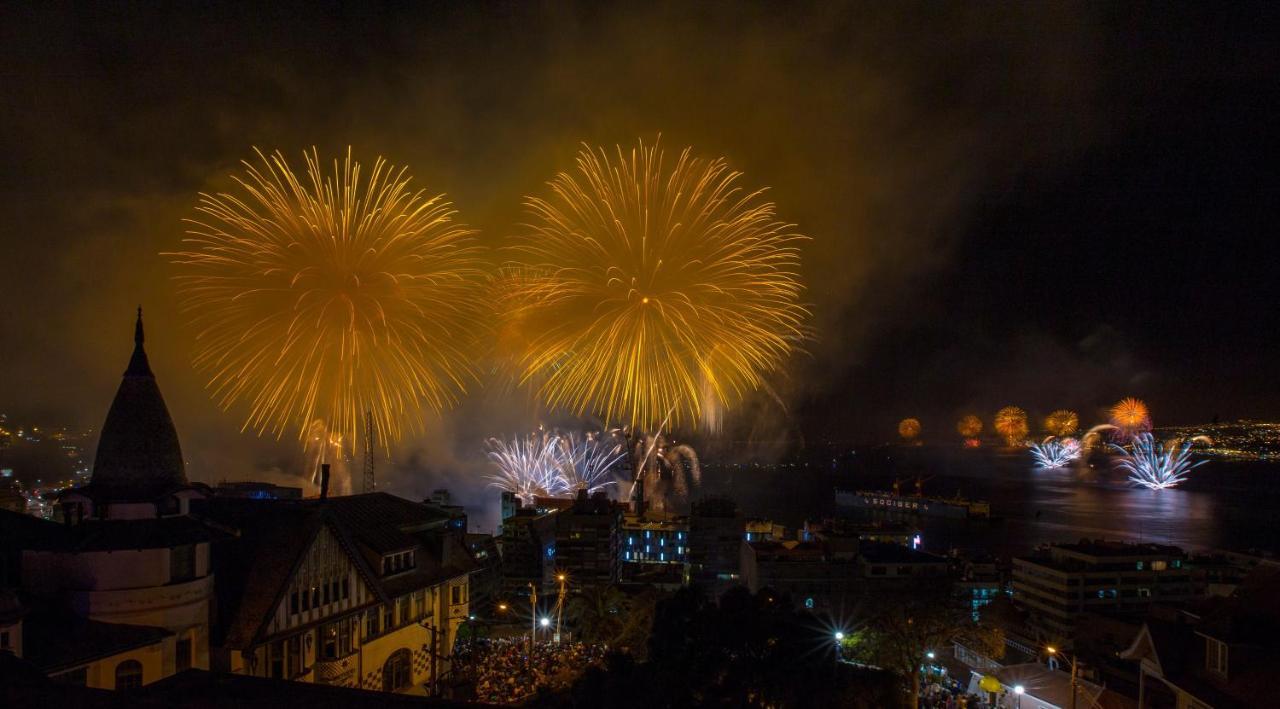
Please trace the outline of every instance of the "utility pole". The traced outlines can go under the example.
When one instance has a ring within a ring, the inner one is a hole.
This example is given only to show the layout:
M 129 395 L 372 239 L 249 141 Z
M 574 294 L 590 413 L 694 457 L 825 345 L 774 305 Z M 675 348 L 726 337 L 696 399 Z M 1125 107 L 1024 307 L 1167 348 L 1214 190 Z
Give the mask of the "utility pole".
M 364 460 L 362 493 L 370 493 L 376 491 L 374 452 L 375 447 L 371 412 L 367 410 L 364 419 Z
M 531 594 L 530 598 L 531 606 L 531 625 L 530 648 L 529 656 L 531 662 L 536 637 L 537 625 L 537 596 L 535 584 L 531 582 L 529 584 Z
M 1071 660 L 1071 709 L 1077 709 L 1078 684 L 1077 679 L 1077 675 L 1078 663 L 1077 658 L 1073 656 Z
M 556 627 L 554 641 L 558 645 L 561 641 L 561 624 L 564 604 L 566 596 L 566 585 L 567 575 L 563 572 L 556 575 L 559 582 L 559 591 L 557 599 L 556 610 L 557 615 L 556 620 Z

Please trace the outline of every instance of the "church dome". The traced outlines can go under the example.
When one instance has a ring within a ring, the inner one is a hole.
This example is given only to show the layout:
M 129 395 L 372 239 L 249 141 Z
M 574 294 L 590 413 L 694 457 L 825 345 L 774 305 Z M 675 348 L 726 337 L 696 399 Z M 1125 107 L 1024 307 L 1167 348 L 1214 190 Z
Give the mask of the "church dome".
M 141 308 L 139 308 L 135 332 L 135 348 L 102 429 L 94 464 L 91 487 L 116 499 L 148 499 L 187 484 L 184 464 L 177 433 L 145 354 Z

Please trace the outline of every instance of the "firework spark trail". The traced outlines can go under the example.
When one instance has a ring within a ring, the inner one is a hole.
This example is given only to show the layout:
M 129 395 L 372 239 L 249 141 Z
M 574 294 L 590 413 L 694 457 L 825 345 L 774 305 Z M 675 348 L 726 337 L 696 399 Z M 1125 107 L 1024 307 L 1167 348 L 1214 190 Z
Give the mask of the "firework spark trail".
M 602 441 L 598 434 L 579 435 L 573 432 L 560 435 L 556 449 L 558 471 L 566 489 L 573 492 L 584 488 L 590 495 L 616 483 L 611 477 L 613 471 L 625 457 L 625 451 L 620 443 Z
M 557 458 L 558 438 L 543 431 L 525 436 L 517 436 L 508 441 L 491 437 L 487 443 L 487 455 L 498 471 L 498 475 L 488 476 L 491 485 L 515 494 L 526 504 L 531 504 L 536 496 L 553 497 L 561 495 L 568 491 L 560 474 Z
M 1129 473 L 1129 480 L 1137 485 L 1154 490 L 1162 490 L 1174 487 L 1184 482 L 1191 470 L 1207 461 L 1202 460 L 1193 462 L 1189 453 L 1194 441 L 1183 442 L 1179 445 L 1175 442 L 1157 445 L 1152 434 L 1145 432 L 1135 436 L 1131 452 L 1119 445 L 1111 444 L 1112 449 L 1123 456 L 1117 466 Z
M 1031 452 L 1035 460 L 1035 464 L 1038 469 L 1051 469 L 1065 467 L 1080 457 L 1081 453 L 1081 447 L 1079 441 L 1069 438 L 1060 440 L 1050 437 L 1044 441 L 1031 446 Z
M 900 436 L 903 440 L 909 442 L 915 440 L 920 435 L 922 428 L 921 422 L 917 419 L 913 418 L 902 419 L 897 429 Z
M 774 217 L 774 204 L 738 186 L 739 173 L 730 170 L 722 159 L 698 159 L 686 148 L 672 166 L 665 163 L 660 147 L 640 145 L 628 154 L 618 147 L 615 155 L 586 147 L 577 155 L 577 172 L 558 174 L 549 184 L 549 196 L 527 198 L 530 231 L 513 250 L 524 274 L 509 313 L 524 322 L 529 344 L 518 360 L 521 381 L 536 387 L 546 405 L 617 422 L 649 432 L 670 413 L 670 425 L 718 425 L 719 414 L 762 385 L 805 336 L 807 311 L 801 303 L 799 235 Z
M 342 494 L 351 492 L 351 471 L 347 465 L 347 455 L 343 448 L 342 435 L 333 432 L 317 417 L 307 428 L 306 439 L 302 446 L 302 454 L 307 458 L 307 467 L 311 472 L 311 482 L 316 485 L 320 484 L 321 467 L 328 463 L 332 489 L 334 494 Z
M 535 497 L 561 497 L 573 495 L 581 488 L 591 494 L 616 484 L 611 478 L 614 470 L 625 457 L 625 450 L 619 442 L 602 440 L 598 433 L 579 434 L 540 430 L 526 436 L 516 436 L 509 440 L 490 438 L 487 443 L 487 455 L 498 471 L 497 475 L 487 476 L 492 486 L 511 492 L 530 504 Z
M 306 174 L 295 174 L 282 154 L 257 151 L 258 163 L 245 162 L 234 193 L 201 194 L 185 241 L 188 251 L 166 254 L 179 269 L 177 280 L 183 308 L 199 332 L 195 366 L 209 378 L 208 387 L 220 407 L 248 404 L 244 428 L 279 436 L 294 427 L 305 440 L 311 421 L 324 420 L 330 433 L 355 441 L 365 411 L 371 412 L 378 443 L 384 446 L 421 426 L 423 409 L 439 411 L 452 405 L 474 373 L 474 357 L 469 351 L 479 319 L 481 272 L 471 230 L 454 222 L 455 212 L 446 199 L 410 189 L 408 172 L 379 158 L 367 174 L 348 152 L 327 174 L 314 148 L 306 157 Z

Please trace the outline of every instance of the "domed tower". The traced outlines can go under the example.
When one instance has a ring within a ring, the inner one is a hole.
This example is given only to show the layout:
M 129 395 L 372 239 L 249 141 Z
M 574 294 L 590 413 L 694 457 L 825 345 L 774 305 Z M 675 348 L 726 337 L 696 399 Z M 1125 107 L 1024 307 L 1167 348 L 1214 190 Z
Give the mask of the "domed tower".
M 207 497 L 208 487 L 187 482 L 178 436 L 146 356 L 140 307 L 135 329 L 133 353 L 102 429 L 92 476 L 88 485 L 64 491 L 59 497 L 63 527 L 43 545 L 24 552 L 23 571 L 26 590 L 38 596 L 58 599 L 78 615 L 103 623 L 164 629 L 166 633 L 159 654 L 144 664 L 143 684 L 191 667 L 208 668 L 209 622 L 214 582 L 210 564 L 211 531 L 189 512 L 190 499 Z
M 141 308 L 138 307 L 133 352 L 102 429 L 89 485 L 65 492 L 62 498 L 63 512 L 71 522 L 86 518 L 129 519 L 187 514 L 190 498 L 204 496 L 198 487 L 188 483 L 177 433 L 147 358 Z

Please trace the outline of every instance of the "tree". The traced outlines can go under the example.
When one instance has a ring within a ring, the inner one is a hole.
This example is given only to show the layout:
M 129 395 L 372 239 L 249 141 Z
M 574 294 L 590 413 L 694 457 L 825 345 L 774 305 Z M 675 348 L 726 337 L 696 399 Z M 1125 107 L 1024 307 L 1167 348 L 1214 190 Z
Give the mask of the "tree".
M 576 628 L 580 639 L 586 642 L 614 644 L 624 627 L 623 616 L 628 609 L 627 598 L 613 586 L 590 586 L 572 598 L 568 603 L 567 612 L 570 621 Z
M 955 602 L 946 588 L 941 590 L 898 594 L 875 594 L 869 597 L 864 607 L 864 626 L 850 637 L 846 645 L 848 654 L 860 660 L 892 670 L 903 680 L 908 695 L 906 705 L 912 709 L 918 708 L 921 674 L 928 652 L 946 647 L 959 638 L 996 660 L 1003 655 L 1003 640 L 998 631 L 975 625 L 967 611 Z

